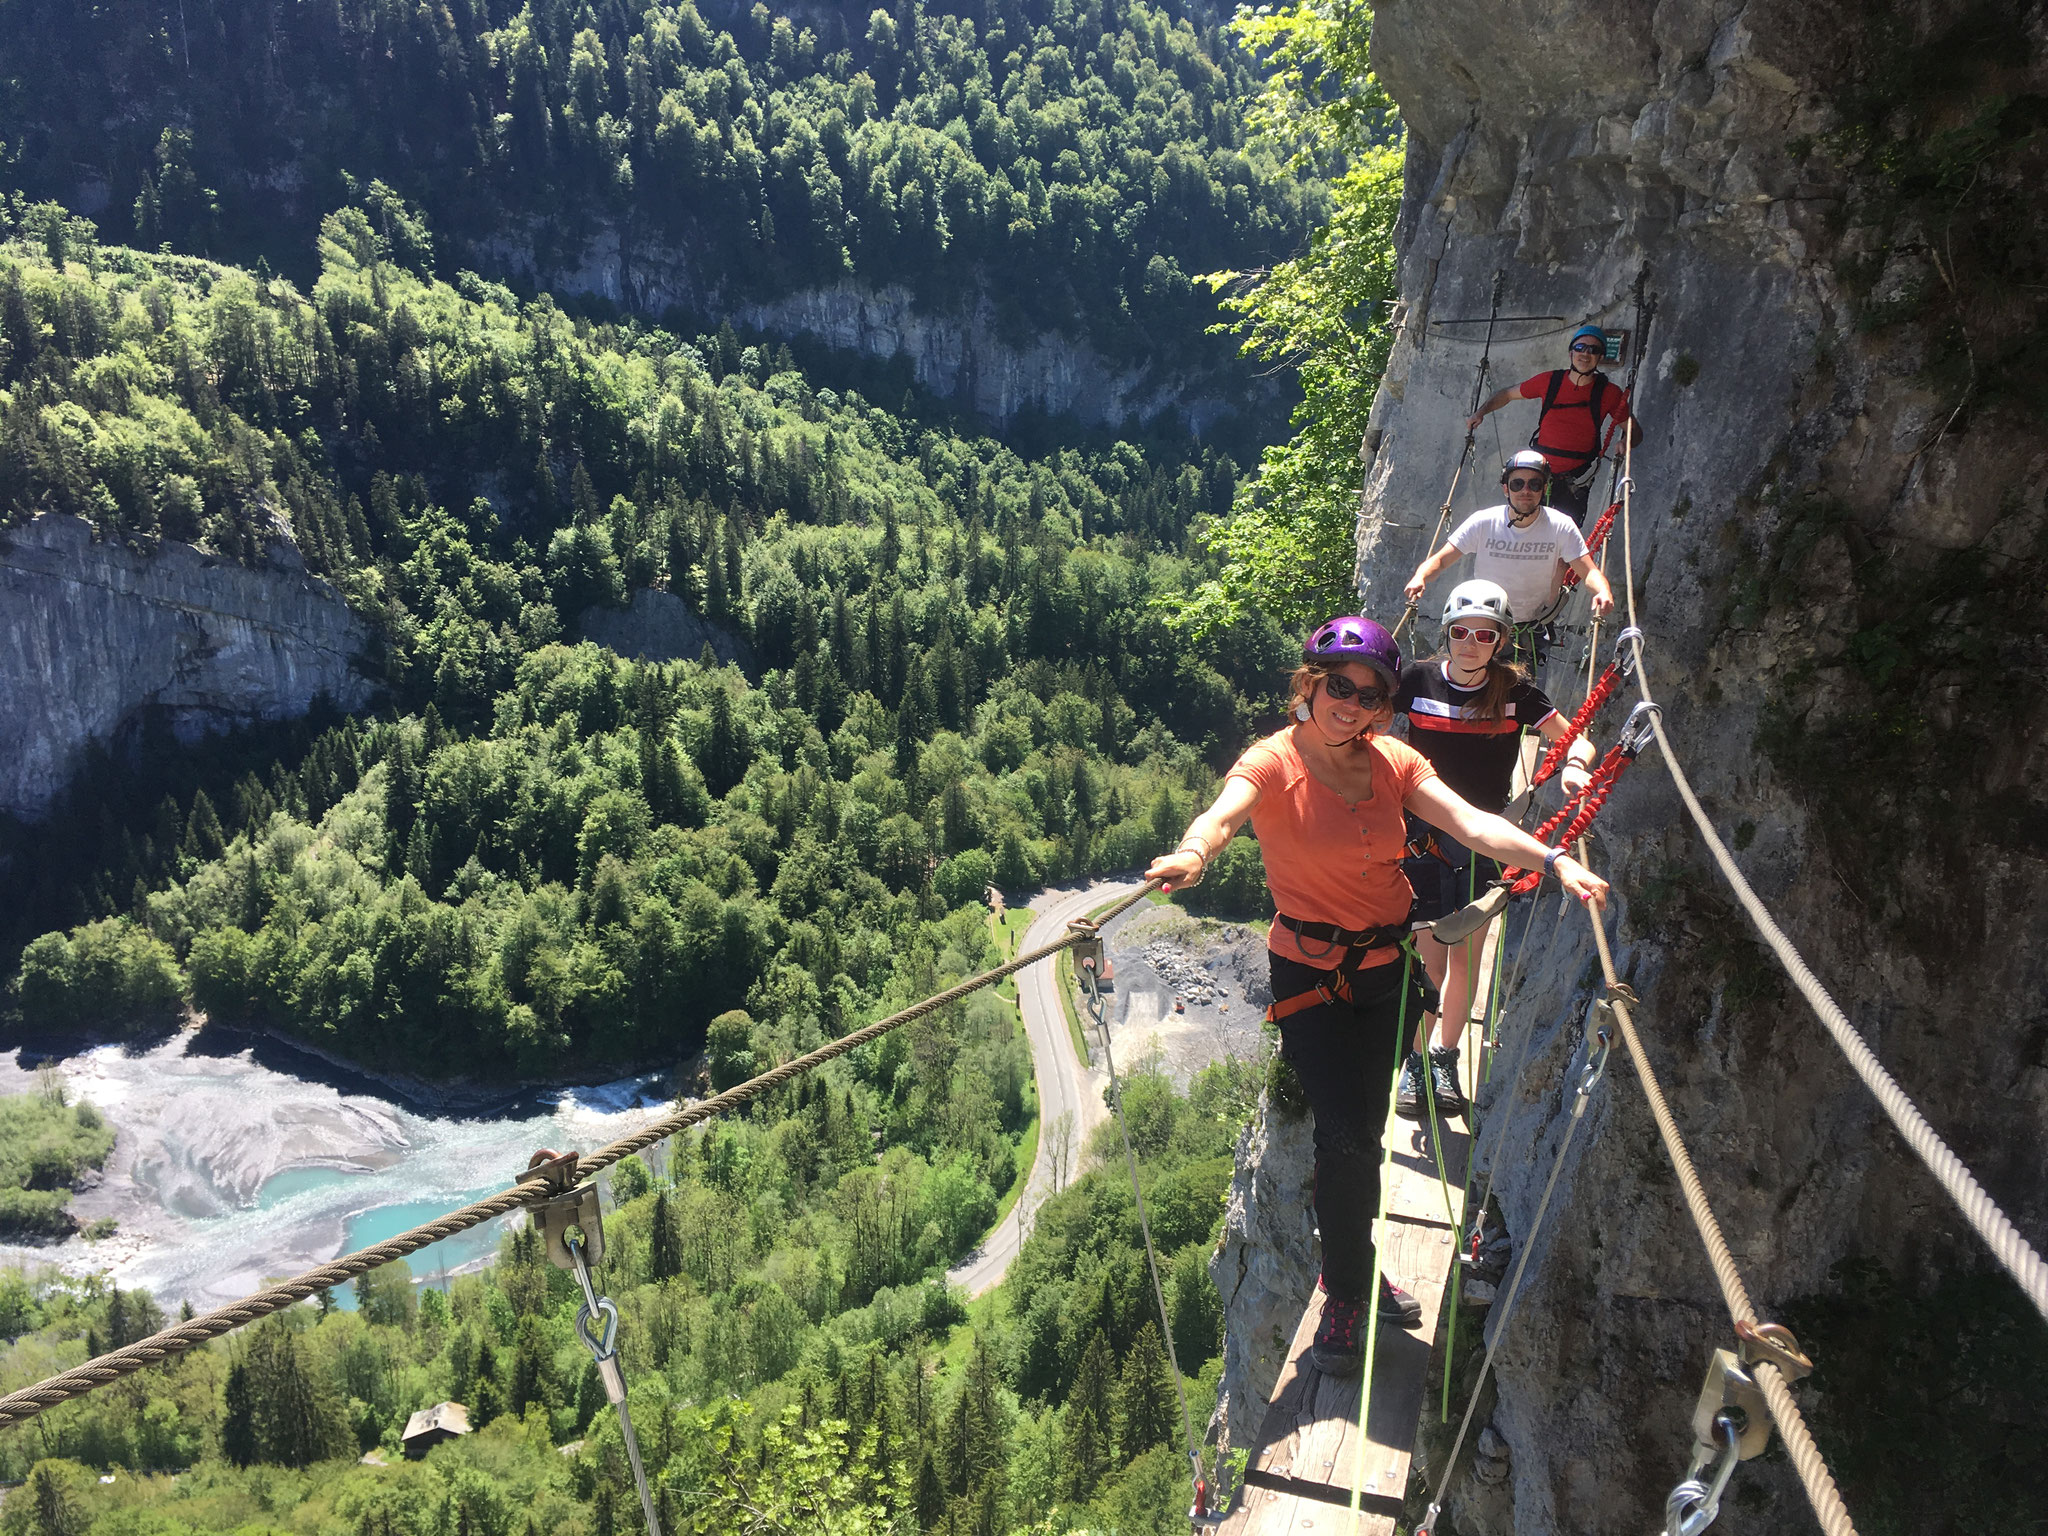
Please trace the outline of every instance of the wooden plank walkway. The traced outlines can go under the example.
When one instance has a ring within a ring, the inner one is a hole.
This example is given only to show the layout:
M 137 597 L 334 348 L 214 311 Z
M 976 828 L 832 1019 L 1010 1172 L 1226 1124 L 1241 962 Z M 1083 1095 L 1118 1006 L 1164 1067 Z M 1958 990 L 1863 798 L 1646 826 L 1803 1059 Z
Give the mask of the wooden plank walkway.
M 1382 1326 L 1378 1335 L 1368 1422 L 1360 1455 L 1361 1380 L 1324 1376 L 1305 1357 L 1320 1321 L 1323 1295 L 1315 1291 L 1299 1323 L 1234 1505 L 1219 1528 L 1223 1536 L 1392 1536 L 1403 1507 L 1412 1453 L 1422 1414 L 1431 1347 L 1448 1293 L 1456 1239 L 1463 1219 L 1463 1186 L 1471 1145 L 1464 1121 L 1444 1124 L 1444 1172 L 1448 1181 L 1448 1200 L 1429 1149 L 1427 1129 L 1389 1114 L 1387 1136 L 1391 1151 L 1387 1221 L 1376 1226 L 1384 1273 L 1417 1298 L 1423 1313 L 1414 1331 Z M 1461 1060 L 1469 1100 L 1477 1088 L 1478 1050 L 1467 1048 Z M 1478 976 L 1490 980 L 1492 955 L 1502 924 L 1490 932 Z M 1478 1040 L 1484 1025 L 1476 1020 L 1467 1030 L 1467 1045 Z M 1349 1512 L 1354 1487 L 1358 1492 L 1359 1515 Z M 1484 991 L 1474 1009 L 1484 1020 Z

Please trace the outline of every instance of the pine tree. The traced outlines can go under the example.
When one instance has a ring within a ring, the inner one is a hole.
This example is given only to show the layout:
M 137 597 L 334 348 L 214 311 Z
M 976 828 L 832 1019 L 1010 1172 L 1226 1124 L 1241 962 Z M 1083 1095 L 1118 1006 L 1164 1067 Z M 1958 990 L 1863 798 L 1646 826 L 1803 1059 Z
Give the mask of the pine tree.
M 220 1431 L 222 1456 L 239 1466 L 252 1465 L 259 1457 L 254 1418 L 255 1406 L 248 1365 L 239 1359 L 229 1366 L 223 1389 L 223 1414 Z
M 1111 1450 L 1115 1372 L 1107 1335 L 1098 1327 L 1084 1351 L 1067 1402 L 1064 1424 L 1064 1440 L 1068 1496 L 1078 1501 L 1091 1497 L 1108 1468 Z
M 94 1522 L 93 1515 L 80 1498 L 72 1483 L 72 1471 L 66 1464 L 45 1459 L 34 1464 L 18 1498 L 27 1505 L 27 1519 L 19 1528 L 27 1536 L 84 1536 Z M 9 1500 L 9 1513 L 11 1518 L 17 1500 Z M 10 1518 L 10 1529 L 17 1529 Z
M 722 685 L 713 689 L 710 707 L 710 731 L 701 767 L 712 794 L 721 798 L 744 778 L 749 756 L 742 730 L 735 718 L 731 696 Z
M 219 859 L 225 852 L 225 836 L 216 810 L 202 787 L 195 792 L 192 810 L 188 819 L 184 851 L 200 861 Z
M 681 1236 L 679 1222 L 667 1188 L 657 1190 L 653 1209 L 649 1247 L 650 1278 L 657 1282 L 668 1280 L 682 1272 Z
M 1168 1365 L 1156 1323 L 1148 1320 L 1139 1331 L 1124 1365 L 1119 1392 L 1119 1456 L 1126 1463 L 1156 1446 L 1172 1445 L 1178 1414 L 1177 1400 L 1168 1373 Z
M 920 1456 L 914 1500 L 915 1513 L 920 1527 L 927 1531 L 933 1530 L 944 1517 L 946 1496 L 930 1446 L 926 1444 Z

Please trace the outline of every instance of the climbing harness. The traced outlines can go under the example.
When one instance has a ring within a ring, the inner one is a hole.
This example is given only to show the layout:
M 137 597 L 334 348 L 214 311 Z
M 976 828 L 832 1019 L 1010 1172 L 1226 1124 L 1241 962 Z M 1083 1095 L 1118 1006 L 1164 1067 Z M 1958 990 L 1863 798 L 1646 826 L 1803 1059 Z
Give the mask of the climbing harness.
M 1587 1036 L 1587 1058 L 1572 1102 L 1571 1113 L 1529 1231 L 1522 1244 L 1476 1380 L 1434 1496 L 1413 1536 L 1428 1536 L 1435 1530 L 1450 1480 L 1500 1344 L 1506 1335 L 1528 1261 L 1542 1227 L 1566 1156 L 1577 1133 L 1593 1091 L 1603 1079 L 1615 1036 L 1603 1018 L 1596 1013 Z
M 620 1315 L 612 1299 L 596 1294 L 590 1265 L 603 1262 L 605 1251 L 599 1194 L 594 1182 L 567 1188 L 533 1208 L 531 1219 L 542 1233 L 550 1262 L 574 1273 L 583 1297 L 574 1325 L 579 1338 L 591 1354 L 608 1401 L 616 1411 L 649 1536 L 661 1536 L 661 1529 L 629 1412 L 627 1390 L 616 1346 Z M 557 1183 L 564 1174 L 573 1177 L 577 1159 L 573 1153 L 560 1156 L 544 1151 L 536 1155 L 529 1168 L 546 1168 Z
M 1193 1497 L 1188 1519 L 1196 1525 L 1220 1524 L 1221 1512 L 1212 1512 L 1209 1485 L 1194 1432 L 1142 1190 L 1123 1104 L 1122 1086 L 1115 1067 L 1107 1014 L 1099 989 L 1105 949 L 1098 923 L 1083 920 L 1069 922 L 1069 930 L 1077 935 L 1071 948 L 1076 974 L 1082 978 L 1087 1008 L 1098 1035 L 1109 1080 L 1109 1099 L 1120 1131 L 1148 1268 L 1158 1308 L 1162 1337 L 1173 1379 L 1193 1482 Z

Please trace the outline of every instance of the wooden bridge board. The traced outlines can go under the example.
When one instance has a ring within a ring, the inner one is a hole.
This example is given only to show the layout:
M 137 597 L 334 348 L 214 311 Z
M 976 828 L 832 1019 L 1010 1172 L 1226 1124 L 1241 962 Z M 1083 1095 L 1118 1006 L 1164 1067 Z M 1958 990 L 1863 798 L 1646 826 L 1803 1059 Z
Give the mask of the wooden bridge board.
M 1330 1378 L 1311 1366 L 1306 1356 L 1321 1317 L 1323 1295 L 1314 1292 L 1296 1330 L 1237 1498 L 1220 1527 L 1221 1536 L 1393 1536 L 1404 1502 L 1413 1448 L 1422 1413 L 1430 1352 L 1446 1297 L 1463 1210 L 1463 1184 L 1471 1148 L 1464 1121 L 1446 1122 L 1443 1136 L 1448 1199 L 1429 1146 L 1427 1129 L 1390 1115 L 1386 1134 L 1391 1148 L 1387 1218 L 1377 1229 L 1384 1272 L 1416 1298 L 1423 1312 L 1416 1330 L 1382 1327 L 1378 1334 L 1363 1455 L 1359 1438 L 1360 1378 Z M 1476 1088 L 1477 1051 L 1468 1050 L 1461 1056 L 1468 1098 Z M 1492 952 L 1502 925 L 1494 925 L 1479 972 L 1490 980 Z M 1359 1514 L 1349 1508 L 1357 1488 Z M 1477 1040 L 1477 1024 L 1466 1038 Z

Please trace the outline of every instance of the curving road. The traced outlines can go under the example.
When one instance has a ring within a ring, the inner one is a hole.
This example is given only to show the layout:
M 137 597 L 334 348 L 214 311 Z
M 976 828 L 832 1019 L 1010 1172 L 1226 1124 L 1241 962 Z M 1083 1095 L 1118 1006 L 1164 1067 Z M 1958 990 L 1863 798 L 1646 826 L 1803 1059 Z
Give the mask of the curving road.
M 1103 1098 L 1108 1076 L 1078 1057 L 1059 1002 L 1054 959 L 1047 959 L 1017 974 L 1018 995 L 1032 1058 L 1040 1115 L 1040 1136 L 1035 1159 L 1015 1208 L 967 1259 L 948 1273 L 948 1280 L 976 1297 L 1000 1283 L 1017 1252 L 1032 1215 L 1053 1190 L 1054 1128 L 1063 1112 L 1073 1115 L 1074 1135 L 1065 1173 L 1066 1183 L 1075 1178 L 1091 1134 L 1110 1114 Z M 1043 891 L 1030 906 L 1035 916 L 1022 943 L 1028 949 L 1059 939 L 1066 923 L 1141 887 L 1141 880 L 1127 878 L 1098 881 L 1080 889 Z

